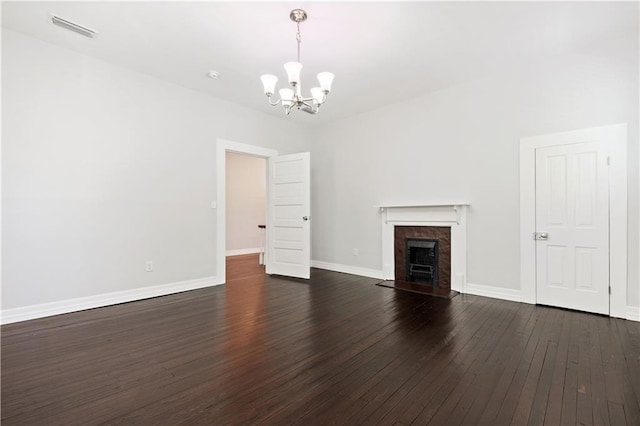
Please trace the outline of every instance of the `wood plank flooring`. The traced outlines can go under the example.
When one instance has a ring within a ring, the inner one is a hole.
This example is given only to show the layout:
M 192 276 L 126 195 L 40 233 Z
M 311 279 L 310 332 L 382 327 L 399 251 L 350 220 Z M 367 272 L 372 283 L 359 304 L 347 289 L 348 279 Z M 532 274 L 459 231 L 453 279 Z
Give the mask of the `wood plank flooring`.
M 229 258 L 227 285 L 97 309 L 3 326 L 1 346 L 2 425 L 80 425 L 111 424 L 148 425 L 248 424 L 351 425 L 455 425 L 640 425 L 640 323 L 557 309 L 465 295 L 449 300 L 375 286 L 376 280 L 314 269 L 310 281 L 265 276 L 254 255 Z

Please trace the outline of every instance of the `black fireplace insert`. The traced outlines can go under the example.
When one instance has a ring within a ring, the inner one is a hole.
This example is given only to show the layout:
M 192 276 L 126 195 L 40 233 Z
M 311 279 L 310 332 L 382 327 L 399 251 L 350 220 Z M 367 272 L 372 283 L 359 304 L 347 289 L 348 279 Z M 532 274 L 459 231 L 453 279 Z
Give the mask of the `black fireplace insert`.
M 406 239 L 406 281 L 430 285 L 434 287 L 438 287 L 438 241 L 429 239 Z

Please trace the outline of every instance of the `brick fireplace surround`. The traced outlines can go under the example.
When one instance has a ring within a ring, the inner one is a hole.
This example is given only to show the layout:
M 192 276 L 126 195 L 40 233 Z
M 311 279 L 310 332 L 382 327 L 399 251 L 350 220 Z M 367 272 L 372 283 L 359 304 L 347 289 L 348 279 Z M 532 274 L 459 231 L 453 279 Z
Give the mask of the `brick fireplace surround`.
M 406 281 L 406 240 L 410 238 L 413 239 L 428 239 L 438 241 L 438 278 L 437 287 L 441 290 L 451 290 L 451 227 L 419 226 L 394 226 L 394 232 L 395 274 L 395 281 Z

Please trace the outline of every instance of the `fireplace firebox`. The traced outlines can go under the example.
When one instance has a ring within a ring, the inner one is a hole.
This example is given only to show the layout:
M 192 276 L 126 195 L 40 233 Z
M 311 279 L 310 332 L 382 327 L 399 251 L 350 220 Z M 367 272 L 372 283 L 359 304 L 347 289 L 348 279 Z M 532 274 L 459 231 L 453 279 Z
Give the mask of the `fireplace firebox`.
M 438 285 L 438 241 L 427 239 L 406 239 L 406 281 L 431 285 L 437 287 Z

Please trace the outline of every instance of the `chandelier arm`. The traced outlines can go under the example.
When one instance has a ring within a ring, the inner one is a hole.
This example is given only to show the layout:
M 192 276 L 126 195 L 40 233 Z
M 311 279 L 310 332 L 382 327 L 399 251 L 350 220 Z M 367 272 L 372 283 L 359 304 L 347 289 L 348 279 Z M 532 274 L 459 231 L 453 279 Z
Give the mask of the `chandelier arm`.
M 273 102 L 271 96 L 268 96 L 268 101 L 270 105 L 275 106 L 281 103 L 282 99 L 278 99 L 277 101 Z
M 327 98 L 324 96 L 321 102 L 316 102 L 316 101 L 313 97 L 300 99 L 301 102 L 308 106 L 311 106 L 315 105 L 319 106 L 324 104 L 325 103 Z
M 283 107 L 285 108 L 285 114 L 288 115 L 290 114 L 293 104 L 292 104 L 288 106 Z
M 306 103 L 307 102 L 313 102 L 314 100 L 313 96 L 308 98 L 301 98 L 301 102 L 302 101 Z M 326 102 L 327 98 L 327 96 L 325 93 L 322 100 L 319 104 L 320 105 Z
M 301 109 L 301 110 L 310 114 L 316 114 L 319 112 L 318 108 L 311 108 L 307 106 L 306 106 L 302 108 Z

